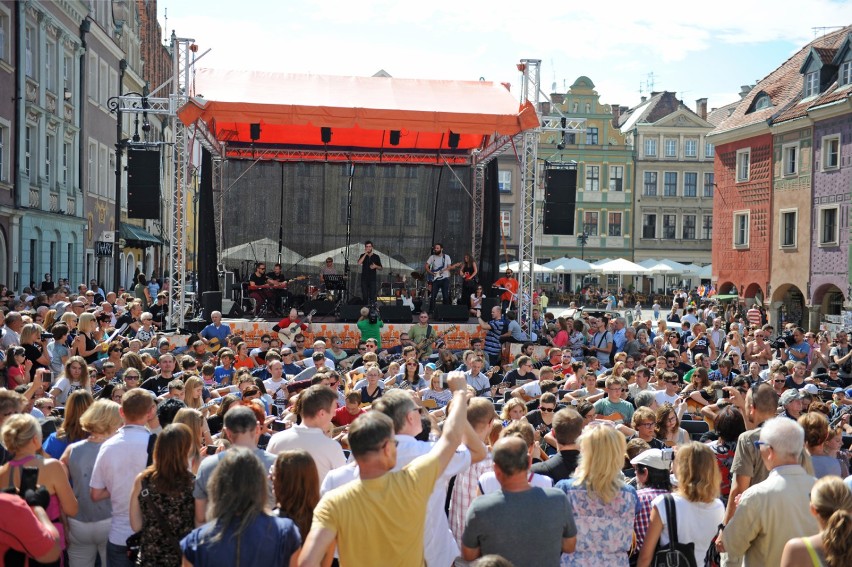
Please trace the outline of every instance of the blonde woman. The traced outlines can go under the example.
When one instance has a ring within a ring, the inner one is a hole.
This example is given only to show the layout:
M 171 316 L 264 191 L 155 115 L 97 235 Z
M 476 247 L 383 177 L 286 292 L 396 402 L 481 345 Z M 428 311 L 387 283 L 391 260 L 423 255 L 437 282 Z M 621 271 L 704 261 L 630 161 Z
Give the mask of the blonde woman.
M 33 377 L 40 367 L 50 369 L 50 356 L 46 346 L 46 339 L 43 339 L 44 329 L 39 325 L 32 323 L 24 325 L 20 333 L 20 345 L 25 351 L 25 358 L 32 363 L 31 374 Z
M 75 331 L 77 329 L 78 321 L 78 317 L 72 311 L 68 310 L 62 314 L 59 321 L 66 324 L 71 332 Z
M 194 475 L 198 472 L 198 467 L 206 454 L 202 452 L 205 447 L 213 442 L 206 420 L 199 410 L 188 408 L 181 408 L 175 415 L 173 423 L 182 423 L 188 426 L 192 433 L 193 437 L 193 451 L 191 457 L 191 469 Z
M 202 412 L 202 415 L 207 416 L 209 408 L 201 409 L 204 404 L 203 397 L 203 391 L 204 385 L 202 379 L 197 376 L 189 376 L 184 383 L 184 387 L 185 395 L 184 402 L 188 408 L 196 409 Z
M 593 424 L 584 431 L 579 440 L 580 455 L 578 466 L 572 478 L 559 481 L 555 486 L 565 492 L 572 506 L 576 524 L 578 529 L 576 551 L 572 554 L 563 554 L 561 565 L 566 566 L 601 567 L 628 566 L 628 553 L 633 543 L 633 528 L 638 497 L 634 489 L 625 484 L 621 471 L 624 461 L 626 442 L 624 436 L 608 424 Z
M 86 434 L 82 427 L 80 419 L 85 412 L 94 402 L 92 394 L 85 390 L 78 390 L 69 395 L 66 402 L 62 425 L 45 440 L 42 446 L 44 453 L 58 460 L 67 447 L 72 443 L 85 439 Z
M 512 398 L 504 404 L 500 414 L 500 418 L 504 427 L 509 425 L 509 423 L 522 420 L 527 413 L 527 408 L 525 403 L 520 398 Z
M 693 542 L 696 565 L 702 565 L 709 546 L 723 518 L 725 510 L 719 497 L 721 481 L 721 474 L 717 465 L 715 453 L 706 445 L 696 442 L 690 442 L 678 448 L 674 465 L 675 476 L 678 480 L 678 486 L 671 496 L 674 501 L 678 542 L 688 544 Z M 638 560 L 639 567 L 650 567 L 658 542 L 662 545 L 668 545 L 670 541 L 667 523 L 665 495 L 660 495 L 653 500 L 649 525 Z
M 56 309 L 49 309 L 45 314 L 43 323 L 43 327 L 49 332 L 50 332 L 52 328 L 57 322 L 57 314 Z
M 788 541 L 784 548 L 781 559 L 781 567 L 795 567 L 805 565 L 832 567 L 840 567 L 852 565 L 852 493 L 844 482 L 838 476 L 828 476 L 817 480 L 810 492 L 810 512 L 817 520 L 820 530 L 818 534 L 809 537 L 795 538 Z
M 64 405 L 69 395 L 76 390 L 82 389 L 92 393 L 90 378 L 85 360 L 79 356 L 72 356 L 67 361 L 64 367 L 64 371 L 51 389 L 50 394 L 57 402 L 60 405 Z
M 98 329 L 97 322 L 94 315 L 90 313 L 82 313 L 79 318 L 78 327 L 78 333 L 72 343 L 71 350 L 73 354 L 84 358 L 87 364 L 92 364 L 97 360 L 101 350 L 99 341 L 96 336 Z
M 0 486 L 19 488 L 24 467 L 35 467 L 39 469 L 38 484 L 45 487 L 51 496 L 45 511 L 59 533 L 60 537 L 59 544 L 61 549 L 65 549 L 65 532 L 61 515 L 74 516 L 78 511 L 78 502 L 61 463 L 57 459 L 45 458 L 37 453 L 41 451 L 42 435 L 40 424 L 36 418 L 28 414 L 17 414 L 7 418 L 3 424 L 0 434 L 4 447 L 15 457 L 0 468 Z
M 88 481 L 92 473 L 95 461 L 102 444 L 116 432 L 123 423 L 120 413 L 119 403 L 102 398 L 89 407 L 80 419 L 81 428 L 89 435 L 86 439 L 72 444 L 66 448 L 60 460 L 66 467 L 76 497 L 80 506 L 77 514 L 68 517 L 68 554 L 70 567 L 88 567 L 95 564 L 95 558 L 100 555 L 101 565 L 106 565 L 106 550 L 111 521 L 111 505 L 109 500 L 92 501 Z

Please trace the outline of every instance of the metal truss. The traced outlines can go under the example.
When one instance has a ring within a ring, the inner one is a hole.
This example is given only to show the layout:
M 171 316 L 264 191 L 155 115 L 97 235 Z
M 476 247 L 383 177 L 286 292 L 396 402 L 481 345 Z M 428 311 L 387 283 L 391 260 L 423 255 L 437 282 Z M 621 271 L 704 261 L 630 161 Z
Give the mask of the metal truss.
M 535 191 L 537 183 L 537 157 L 541 128 L 524 131 L 521 159 L 521 175 L 522 179 L 520 227 L 519 233 L 518 300 L 519 321 L 523 321 L 529 315 L 534 289 L 534 277 L 533 268 L 535 257 Z M 540 75 L 541 59 L 522 59 L 518 67 L 522 74 L 521 102 L 530 101 L 538 113 L 540 111 Z
M 472 199 L 473 207 L 472 216 L 473 220 L 472 225 L 472 257 L 478 261 L 481 254 L 483 230 L 484 226 L 484 205 L 485 183 L 485 164 L 478 164 L 473 168 L 474 174 Z
M 228 145 L 224 155 L 228 158 L 250 160 L 258 160 L 289 161 L 298 162 L 302 161 L 348 163 L 371 163 L 375 164 L 386 163 L 392 164 L 396 163 L 430 165 L 442 165 L 446 163 L 461 166 L 470 165 L 471 161 L 468 155 L 448 153 L 439 154 L 410 152 L 406 153 L 392 152 L 348 151 L 319 148 L 315 149 L 306 149 L 233 147 Z

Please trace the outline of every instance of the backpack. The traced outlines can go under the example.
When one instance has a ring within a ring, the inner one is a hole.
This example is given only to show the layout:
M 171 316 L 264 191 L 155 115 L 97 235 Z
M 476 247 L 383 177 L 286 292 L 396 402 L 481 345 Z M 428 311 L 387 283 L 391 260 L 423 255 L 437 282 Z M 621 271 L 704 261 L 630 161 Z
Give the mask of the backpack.
M 697 567 L 695 559 L 694 548 L 694 543 L 679 543 L 677 537 L 677 528 L 676 511 L 674 499 L 671 494 L 664 495 L 664 502 L 666 510 L 666 520 L 670 543 L 665 546 L 658 544 L 651 563 L 652 567 Z

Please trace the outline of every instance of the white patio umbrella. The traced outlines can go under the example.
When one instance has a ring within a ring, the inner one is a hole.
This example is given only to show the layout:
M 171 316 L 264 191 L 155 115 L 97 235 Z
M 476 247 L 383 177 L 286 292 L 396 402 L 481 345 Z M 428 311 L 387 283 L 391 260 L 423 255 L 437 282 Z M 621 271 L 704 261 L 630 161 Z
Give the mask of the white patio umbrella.
M 687 266 L 686 264 L 686 269 L 685 274 L 699 275 L 702 269 L 702 267 L 695 264 L 689 264 Z
M 249 261 L 265 262 L 269 263 L 278 261 L 278 242 L 269 238 L 263 238 L 253 241 L 227 248 L 222 251 L 222 259 L 224 263 L 234 262 Z M 285 246 L 281 248 L 282 258 L 281 262 L 286 266 L 296 263 L 303 258 L 301 255 Z
M 655 274 L 665 274 L 673 272 L 673 269 L 669 265 L 657 260 L 651 259 L 637 263 L 648 271 L 648 275 Z
M 572 274 L 583 273 L 591 273 L 595 271 L 590 263 L 577 258 L 560 258 L 544 264 L 541 266 L 552 269 L 555 273 L 568 273 Z
M 702 267 L 698 272 L 698 276 L 702 279 L 712 279 L 712 263 Z
M 689 273 L 687 265 L 668 259 L 664 259 L 659 262 L 667 265 L 672 268 L 672 273 L 682 274 Z
M 643 267 L 626 259 L 620 258 L 615 259 L 608 259 L 602 260 L 596 263 L 592 264 L 592 268 L 597 272 L 610 274 L 631 275 L 644 275 L 649 272 Z
M 337 248 L 330 250 L 308 257 L 303 263 L 310 266 L 319 267 L 323 266 L 326 258 L 331 257 L 337 266 L 338 272 L 342 272 L 346 247 L 345 245 Z M 397 272 L 403 272 L 407 274 L 413 271 L 422 271 L 422 266 L 413 267 L 398 261 L 394 259 L 387 254 L 379 250 L 374 249 L 374 253 L 380 257 L 385 275 L 390 271 Z M 363 251 L 363 243 L 359 242 L 350 244 L 349 250 L 350 267 L 355 266 L 359 271 L 361 267 L 357 265 L 358 258 Z
M 499 268 L 501 272 L 509 269 L 514 272 L 518 272 L 520 263 L 518 261 L 514 261 L 507 264 L 501 264 Z M 556 270 L 537 264 L 533 264 L 533 273 L 552 273 Z M 524 260 L 523 267 L 523 271 L 526 272 L 529 270 L 529 262 Z

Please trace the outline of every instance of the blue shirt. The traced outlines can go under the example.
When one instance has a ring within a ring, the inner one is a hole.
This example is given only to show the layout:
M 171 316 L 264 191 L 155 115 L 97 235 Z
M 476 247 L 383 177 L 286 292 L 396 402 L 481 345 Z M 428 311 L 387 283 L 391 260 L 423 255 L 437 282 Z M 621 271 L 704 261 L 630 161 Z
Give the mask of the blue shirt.
M 270 516 L 262 512 L 243 532 L 237 540 L 234 536 L 232 527 L 227 528 L 221 538 L 211 543 L 215 522 L 210 522 L 192 531 L 180 541 L 181 550 L 188 561 L 197 567 L 247 567 L 259 565 L 288 565 L 291 557 L 301 546 L 302 539 L 297 527 L 290 519 Z
M 214 338 L 218 338 L 220 343 L 224 346 L 226 342 L 227 337 L 231 335 L 232 333 L 230 326 L 224 323 L 217 327 L 215 324 L 211 323 L 204 328 L 199 335 L 206 340 L 210 340 Z
M 227 369 L 220 365 L 215 368 L 214 381 L 218 384 L 222 384 L 226 381 L 229 386 L 232 381 L 232 379 L 235 373 L 235 368 Z

